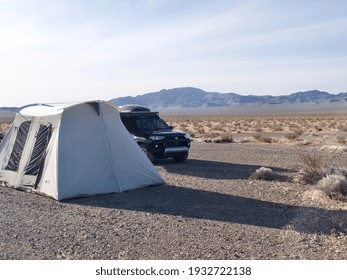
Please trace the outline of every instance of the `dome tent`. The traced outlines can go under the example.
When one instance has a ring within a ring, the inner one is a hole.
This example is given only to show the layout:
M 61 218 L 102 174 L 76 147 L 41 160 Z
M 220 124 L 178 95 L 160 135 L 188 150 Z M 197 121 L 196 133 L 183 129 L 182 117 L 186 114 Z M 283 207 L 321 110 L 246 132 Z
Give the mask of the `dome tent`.
M 75 197 L 107 193 L 120 192 L 165 183 L 158 172 L 123 125 L 120 118 L 119 109 L 111 104 L 103 101 L 92 101 L 88 102 L 69 104 L 37 104 L 25 106 L 19 109 L 12 125 L 0 146 L 0 184 L 7 186 L 28 190 L 49 196 L 57 200 L 62 200 Z

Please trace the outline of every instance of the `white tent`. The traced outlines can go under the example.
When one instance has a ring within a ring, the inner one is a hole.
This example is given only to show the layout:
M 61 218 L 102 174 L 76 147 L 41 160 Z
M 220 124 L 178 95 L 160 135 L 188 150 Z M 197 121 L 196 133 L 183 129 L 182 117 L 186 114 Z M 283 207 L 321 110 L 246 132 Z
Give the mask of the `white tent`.
M 38 104 L 22 107 L 17 114 L 11 127 L 0 146 L 0 184 L 11 187 L 24 189 L 46 195 L 58 200 L 68 199 L 73 197 L 118 192 L 145 187 L 151 185 L 164 184 L 163 180 L 155 168 L 142 151 L 122 123 L 118 108 L 106 102 L 100 101 L 94 101 L 75 104 Z

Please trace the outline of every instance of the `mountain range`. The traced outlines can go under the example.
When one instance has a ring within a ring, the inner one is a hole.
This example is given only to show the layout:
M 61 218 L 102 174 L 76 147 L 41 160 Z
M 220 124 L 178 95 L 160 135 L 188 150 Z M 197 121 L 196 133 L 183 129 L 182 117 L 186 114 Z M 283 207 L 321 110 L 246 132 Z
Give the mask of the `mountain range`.
M 293 93 L 288 95 L 275 96 L 267 95 L 257 96 L 259 95 L 243 95 L 231 93 L 207 92 L 199 88 L 187 87 L 181 87 L 183 88 L 163 89 L 157 92 L 148 93 L 134 97 L 130 96 L 117 98 L 110 100 L 111 103 L 119 106 L 127 104 L 137 104 L 153 108 L 207 108 L 224 107 L 238 105 L 262 105 L 285 104 L 298 104 L 347 103 L 347 92 L 343 92 L 338 94 L 331 94 L 327 92 L 317 90 L 313 90 Z
M 257 105 L 281 105 L 289 107 L 294 107 L 290 105 L 309 105 L 313 106 L 318 105 L 326 105 L 330 108 L 341 107 L 345 108 L 347 104 L 347 92 L 342 92 L 338 94 L 331 94 L 325 91 L 313 90 L 298 92 L 287 95 L 276 96 L 268 95 L 242 95 L 234 93 L 207 92 L 201 89 L 192 87 L 180 87 L 182 88 L 164 89 L 157 92 L 153 92 L 140 95 L 134 97 L 130 96 L 115 98 L 108 101 L 117 106 L 128 104 L 136 104 L 155 109 L 220 109 L 229 107 L 238 108 L 236 105 L 252 105 L 258 107 Z M 0 107 L 1 112 L 12 112 L 16 110 L 16 107 Z

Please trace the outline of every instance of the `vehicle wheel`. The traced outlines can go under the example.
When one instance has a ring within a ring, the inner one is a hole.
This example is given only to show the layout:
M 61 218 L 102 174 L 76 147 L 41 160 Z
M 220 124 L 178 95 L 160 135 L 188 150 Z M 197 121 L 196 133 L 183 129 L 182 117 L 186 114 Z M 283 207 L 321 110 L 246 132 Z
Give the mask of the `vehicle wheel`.
M 173 160 L 177 162 L 183 162 L 188 158 L 188 154 L 190 153 L 186 152 L 183 152 L 185 153 L 181 153 L 178 155 L 173 157 Z
M 148 149 L 145 144 L 139 144 L 139 145 L 143 152 L 144 152 L 151 162 L 153 162 L 155 158 L 153 155 Z

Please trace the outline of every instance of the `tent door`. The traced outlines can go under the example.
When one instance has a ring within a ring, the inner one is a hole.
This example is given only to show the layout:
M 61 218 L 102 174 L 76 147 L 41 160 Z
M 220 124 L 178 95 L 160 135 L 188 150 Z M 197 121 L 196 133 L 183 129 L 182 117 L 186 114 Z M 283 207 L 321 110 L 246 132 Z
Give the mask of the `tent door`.
M 24 175 L 22 180 L 21 185 L 37 188 L 41 178 L 45 160 L 47 148 L 50 139 L 52 134 L 52 123 L 44 123 L 46 124 L 41 123 L 38 130 L 36 134 L 34 147 L 28 162 L 26 166 L 24 171 Z

